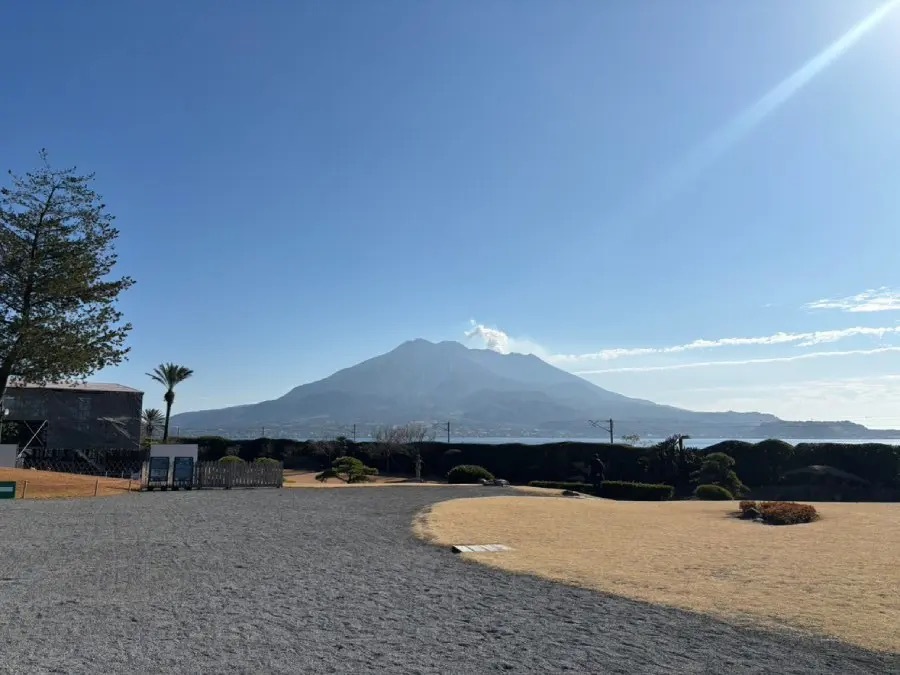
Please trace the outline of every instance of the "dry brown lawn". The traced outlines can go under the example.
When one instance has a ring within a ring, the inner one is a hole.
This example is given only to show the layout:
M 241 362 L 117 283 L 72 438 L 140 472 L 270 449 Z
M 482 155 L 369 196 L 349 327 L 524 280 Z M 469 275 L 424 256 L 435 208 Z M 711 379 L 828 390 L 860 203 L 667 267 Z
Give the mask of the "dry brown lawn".
M 107 478 L 65 473 L 19 469 L 0 468 L 0 481 L 17 481 L 16 492 L 17 498 L 31 499 L 86 497 L 93 497 L 96 485 L 98 496 L 109 496 L 126 494 L 130 488 L 128 479 Z M 136 492 L 139 488 L 139 481 L 133 481 L 130 486 Z
M 435 505 L 416 520 L 416 533 L 440 545 L 502 543 L 515 549 L 507 553 L 462 554 L 484 564 L 517 573 L 526 573 L 635 599 L 711 614 L 728 620 L 807 630 L 880 651 L 900 652 L 900 504 L 816 503 L 821 519 L 815 523 L 780 527 L 739 520 L 728 515 L 738 509 L 734 502 L 624 502 L 596 499 L 509 496 L 452 500 Z
M 291 470 L 284 470 L 284 487 L 321 488 L 330 488 L 404 486 L 416 486 L 441 485 L 441 483 L 431 482 L 420 483 L 411 478 L 392 476 L 372 476 L 373 480 L 363 483 L 348 484 L 337 478 L 333 478 L 324 483 L 315 480 L 316 472 L 311 472 Z

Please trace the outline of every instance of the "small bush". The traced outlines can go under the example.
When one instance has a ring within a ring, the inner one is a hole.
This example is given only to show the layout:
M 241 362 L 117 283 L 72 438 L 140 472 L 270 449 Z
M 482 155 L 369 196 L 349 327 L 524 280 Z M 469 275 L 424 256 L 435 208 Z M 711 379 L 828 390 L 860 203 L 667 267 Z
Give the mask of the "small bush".
M 819 518 L 817 511 L 813 506 L 791 502 L 765 502 L 741 501 L 740 508 L 743 513 L 755 508 L 759 512 L 764 522 L 773 525 L 788 525 L 813 522 Z
M 243 463 L 245 460 L 235 455 L 227 455 L 217 460 L 221 463 L 229 464 L 230 463 L 234 464 L 239 463 Z
M 254 460 L 254 464 L 270 464 L 275 465 L 279 464 L 279 461 L 273 458 L 269 457 L 258 457 Z
M 726 489 L 718 485 L 705 484 L 703 485 L 698 485 L 695 490 L 694 493 L 697 498 L 703 500 L 733 500 L 734 498 L 732 494 Z
M 594 486 L 590 483 L 574 482 L 540 481 L 531 481 L 528 485 L 532 487 L 552 489 L 567 490 L 589 494 L 594 494 Z
M 453 468 L 448 472 L 447 479 L 449 483 L 456 484 L 474 484 L 479 483 L 482 479 L 493 480 L 494 476 L 488 470 L 483 467 L 475 465 L 460 465 Z
M 619 481 L 602 481 L 599 496 L 611 499 L 642 501 L 661 501 L 670 499 L 674 493 L 674 489 L 671 485 L 642 483 Z

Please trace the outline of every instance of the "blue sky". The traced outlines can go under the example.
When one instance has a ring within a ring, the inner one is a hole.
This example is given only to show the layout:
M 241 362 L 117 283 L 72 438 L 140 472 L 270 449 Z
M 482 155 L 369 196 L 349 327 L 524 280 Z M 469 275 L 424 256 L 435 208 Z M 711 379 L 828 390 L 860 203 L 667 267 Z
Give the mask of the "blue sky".
M 697 409 L 756 409 L 800 419 L 851 418 L 873 426 L 900 426 L 900 363 L 899 304 L 900 179 L 900 6 L 872 18 L 884 2 L 833 0 L 665 3 L 593 2 L 196 2 L 17 3 L 5 10 L 0 32 L 4 96 L 0 97 L 4 169 L 28 170 L 44 146 L 55 163 L 91 170 L 120 228 L 120 269 L 139 281 L 120 303 L 134 327 L 130 362 L 96 376 L 162 395 L 142 373 L 168 359 L 193 367 L 197 375 L 179 390 L 177 409 L 185 410 L 264 400 L 416 337 L 534 352 L 609 389 Z M 679 349 L 700 340 L 721 344 Z

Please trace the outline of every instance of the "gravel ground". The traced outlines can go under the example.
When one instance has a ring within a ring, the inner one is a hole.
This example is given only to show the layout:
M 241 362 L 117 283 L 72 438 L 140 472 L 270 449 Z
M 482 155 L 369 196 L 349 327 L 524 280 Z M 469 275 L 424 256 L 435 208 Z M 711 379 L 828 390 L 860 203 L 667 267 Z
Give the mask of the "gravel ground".
M 472 494 L 471 489 L 402 487 L 352 490 L 276 490 L 157 493 L 94 500 L 5 502 L 0 505 L 0 672 L 7 673 L 439 673 L 900 673 L 900 656 L 878 655 L 834 642 L 740 628 L 709 618 L 496 571 L 461 561 L 448 551 L 418 542 L 409 532 L 415 511 L 435 501 Z

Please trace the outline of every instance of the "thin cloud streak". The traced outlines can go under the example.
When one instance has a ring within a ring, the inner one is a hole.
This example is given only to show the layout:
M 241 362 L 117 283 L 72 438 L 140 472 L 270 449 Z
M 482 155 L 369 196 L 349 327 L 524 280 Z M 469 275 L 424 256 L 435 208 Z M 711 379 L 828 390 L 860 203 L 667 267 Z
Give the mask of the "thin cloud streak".
M 892 327 L 854 327 L 842 329 L 796 333 L 779 332 L 768 336 L 722 338 L 713 340 L 699 339 L 685 344 L 654 348 L 649 347 L 608 349 L 597 352 L 578 355 L 558 355 L 551 357 L 554 363 L 565 364 L 583 360 L 608 361 L 628 357 L 673 354 L 726 347 L 767 346 L 790 344 L 806 347 L 837 342 L 844 339 L 861 336 L 882 338 L 887 335 L 900 334 L 900 326 Z
M 803 307 L 813 310 L 838 310 L 853 313 L 867 313 L 889 311 L 900 311 L 900 291 L 894 291 L 886 287 L 870 289 L 856 295 L 840 298 L 827 298 L 808 303 Z
M 697 368 L 728 367 L 789 362 L 834 357 L 859 356 L 866 356 L 900 352 L 900 347 L 891 346 L 867 350 L 855 350 L 820 352 L 814 352 L 792 356 L 736 360 L 729 360 L 662 365 L 656 366 L 639 366 L 604 369 L 573 371 L 578 375 L 589 375 L 623 373 L 636 373 L 684 370 Z

